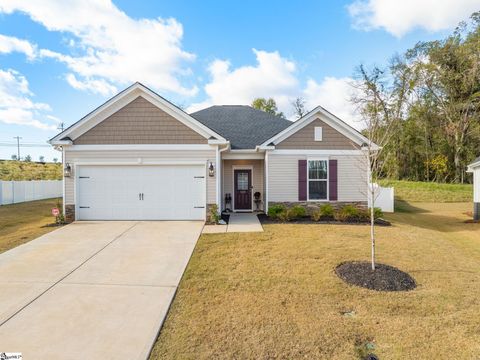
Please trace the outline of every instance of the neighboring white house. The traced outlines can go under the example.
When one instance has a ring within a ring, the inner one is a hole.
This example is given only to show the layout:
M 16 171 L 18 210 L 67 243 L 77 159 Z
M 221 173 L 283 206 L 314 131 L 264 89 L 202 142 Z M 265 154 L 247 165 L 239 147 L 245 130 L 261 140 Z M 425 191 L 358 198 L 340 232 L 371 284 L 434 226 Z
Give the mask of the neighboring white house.
M 311 210 L 326 202 L 337 206 L 347 203 L 367 206 L 367 169 L 360 146 L 370 140 L 338 118 L 319 106 L 295 122 L 243 105 L 214 106 L 188 114 L 141 84 L 135 83 L 50 140 L 51 144 L 63 152 L 64 166 L 64 206 L 67 221 L 80 220 L 204 220 L 211 209 L 238 211 L 268 210 L 272 204 L 300 204 Z
M 480 157 L 477 157 L 468 167 L 468 172 L 474 173 L 473 174 L 473 194 L 474 210 L 473 212 L 474 216 L 474 220 L 480 220 Z

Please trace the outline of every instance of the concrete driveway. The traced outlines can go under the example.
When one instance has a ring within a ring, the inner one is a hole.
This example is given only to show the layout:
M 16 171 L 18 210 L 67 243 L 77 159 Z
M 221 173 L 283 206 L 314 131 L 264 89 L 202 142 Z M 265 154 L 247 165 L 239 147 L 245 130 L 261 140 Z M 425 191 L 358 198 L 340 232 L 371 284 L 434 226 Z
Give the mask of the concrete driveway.
M 80 222 L 69 225 L 0 255 L 0 352 L 22 352 L 25 359 L 143 359 L 147 358 L 202 229 L 203 222 Z

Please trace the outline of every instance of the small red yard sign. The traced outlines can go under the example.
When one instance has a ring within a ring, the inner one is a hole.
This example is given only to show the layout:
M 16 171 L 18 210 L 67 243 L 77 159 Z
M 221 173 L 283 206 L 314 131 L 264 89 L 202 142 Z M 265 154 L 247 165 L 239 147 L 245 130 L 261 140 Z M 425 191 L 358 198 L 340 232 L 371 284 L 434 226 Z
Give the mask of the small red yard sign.
M 60 213 L 59 209 L 57 208 L 52 208 L 52 211 L 51 212 L 53 216 L 57 217 Z

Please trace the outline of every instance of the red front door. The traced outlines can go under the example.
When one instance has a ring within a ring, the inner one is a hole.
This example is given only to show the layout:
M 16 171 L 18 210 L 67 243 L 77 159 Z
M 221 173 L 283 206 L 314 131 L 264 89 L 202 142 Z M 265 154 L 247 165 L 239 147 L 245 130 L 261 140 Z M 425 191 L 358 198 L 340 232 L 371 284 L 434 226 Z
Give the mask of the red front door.
M 252 190 L 251 181 L 251 170 L 234 170 L 234 204 L 235 210 L 252 210 L 252 201 L 251 188 Z

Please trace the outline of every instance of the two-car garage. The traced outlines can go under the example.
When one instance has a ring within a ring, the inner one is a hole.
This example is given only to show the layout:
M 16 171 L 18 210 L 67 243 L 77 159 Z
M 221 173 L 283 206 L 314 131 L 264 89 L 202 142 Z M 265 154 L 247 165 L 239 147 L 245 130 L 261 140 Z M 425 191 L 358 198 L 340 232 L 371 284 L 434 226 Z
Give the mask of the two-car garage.
M 206 208 L 206 170 L 205 165 L 105 165 L 77 165 L 75 173 L 76 220 L 204 220 Z

